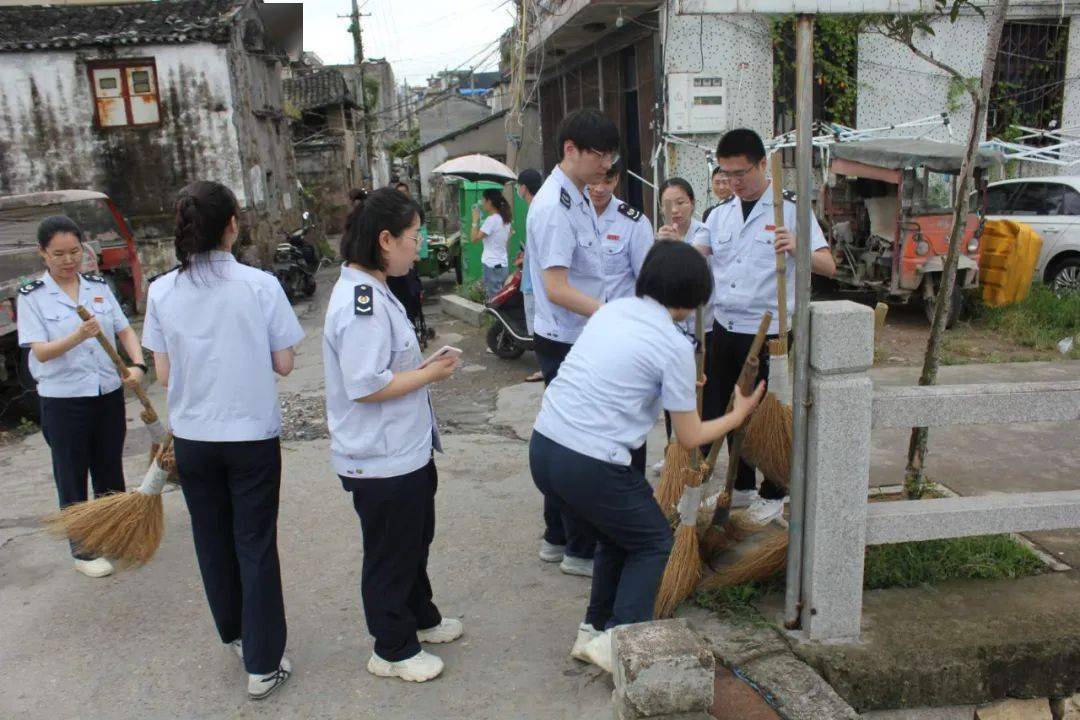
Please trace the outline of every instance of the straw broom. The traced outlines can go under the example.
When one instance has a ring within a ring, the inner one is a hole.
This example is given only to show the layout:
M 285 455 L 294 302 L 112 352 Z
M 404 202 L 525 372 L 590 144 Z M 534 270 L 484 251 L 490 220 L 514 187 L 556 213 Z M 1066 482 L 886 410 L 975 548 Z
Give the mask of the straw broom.
M 660 479 L 654 494 L 656 500 L 666 517 L 672 516 L 686 486 L 693 482 L 701 465 L 700 451 L 696 448 L 689 450 L 682 447 L 674 438 L 668 445 L 665 451 L 665 457 Z M 704 379 L 704 318 L 702 308 L 697 308 L 695 316 L 695 335 L 698 341 L 697 366 L 697 377 L 698 381 L 697 396 L 698 415 L 702 412 L 703 394 L 702 383 Z
M 161 493 L 170 473 L 162 467 L 161 460 L 172 445 L 172 435 L 167 433 L 139 488 L 132 492 L 114 493 L 89 501 L 71 505 L 43 519 L 46 526 L 53 534 L 69 538 L 75 544 L 78 551 L 115 560 L 124 565 L 139 566 L 150 560 L 159 546 L 164 530 L 163 509 Z

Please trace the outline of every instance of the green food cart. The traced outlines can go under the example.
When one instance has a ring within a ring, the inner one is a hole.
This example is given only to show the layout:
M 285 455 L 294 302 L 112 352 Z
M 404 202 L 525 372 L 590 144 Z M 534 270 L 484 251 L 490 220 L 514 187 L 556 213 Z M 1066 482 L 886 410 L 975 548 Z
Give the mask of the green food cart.
M 482 270 L 481 259 L 483 248 L 482 242 L 472 242 L 473 225 L 472 220 L 472 210 L 475 205 L 480 205 L 484 190 L 491 189 L 503 190 L 504 184 L 488 181 L 472 181 L 464 180 L 459 185 L 459 201 L 461 236 L 461 251 L 460 258 L 462 274 L 462 284 L 467 288 L 482 279 Z M 527 203 L 519 197 L 516 191 L 516 184 L 511 184 L 515 189 L 513 196 L 513 232 L 508 245 L 508 260 L 513 271 L 513 263 L 521 247 L 525 237 L 525 219 L 527 211 Z M 486 216 L 481 212 L 481 224 Z

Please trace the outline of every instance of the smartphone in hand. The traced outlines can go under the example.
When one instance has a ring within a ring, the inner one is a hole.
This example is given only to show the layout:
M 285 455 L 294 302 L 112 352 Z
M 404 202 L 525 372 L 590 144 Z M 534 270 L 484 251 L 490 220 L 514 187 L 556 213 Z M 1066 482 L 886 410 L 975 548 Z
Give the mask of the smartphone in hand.
M 451 346 L 443 346 L 438 350 L 423 361 L 419 367 L 422 368 L 437 360 L 448 358 L 459 358 L 462 354 L 462 350 Z

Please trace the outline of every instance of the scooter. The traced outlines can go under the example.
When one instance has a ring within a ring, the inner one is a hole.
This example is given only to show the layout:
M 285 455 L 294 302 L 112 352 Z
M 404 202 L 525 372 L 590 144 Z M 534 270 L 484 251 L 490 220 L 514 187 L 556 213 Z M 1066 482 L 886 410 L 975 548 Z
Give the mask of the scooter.
M 521 270 L 517 270 L 507 281 L 501 291 L 485 304 L 484 313 L 492 315 L 495 320 L 489 328 L 486 339 L 488 347 L 497 357 L 510 360 L 519 358 L 526 350 L 532 350 L 534 345 L 532 336 L 528 332 L 525 317 L 524 297 L 520 289 L 522 276 Z
M 316 275 L 319 265 L 315 249 L 305 241 L 304 236 L 313 228 L 310 212 L 304 212 L 303 217 L 304 225 L 290 233 L 286 233 L 286 240 L 277 245 L 274 256 L 274 274 L 281 284 L 290 302 L 294 302 L 301 297 L 310 297 L 316 292 Z

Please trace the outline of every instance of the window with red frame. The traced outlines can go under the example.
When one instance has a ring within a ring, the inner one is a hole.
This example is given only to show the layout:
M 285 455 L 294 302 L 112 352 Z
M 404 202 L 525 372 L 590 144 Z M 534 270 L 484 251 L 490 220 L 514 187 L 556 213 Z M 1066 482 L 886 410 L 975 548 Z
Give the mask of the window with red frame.
M 98 126 L 104 128 L 131 127 L 156 125 L 160 123 L 159 97 L 155 62 L 151 59 L 118 62 L 114 61 L 89 64 L 88 70 L 95 103 L 95 121 Z

